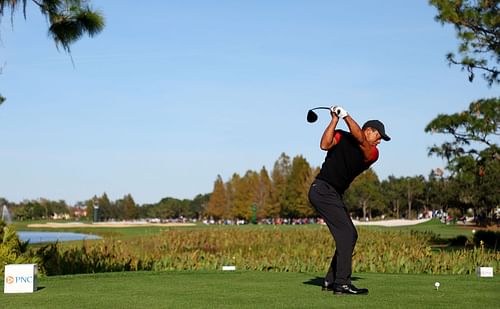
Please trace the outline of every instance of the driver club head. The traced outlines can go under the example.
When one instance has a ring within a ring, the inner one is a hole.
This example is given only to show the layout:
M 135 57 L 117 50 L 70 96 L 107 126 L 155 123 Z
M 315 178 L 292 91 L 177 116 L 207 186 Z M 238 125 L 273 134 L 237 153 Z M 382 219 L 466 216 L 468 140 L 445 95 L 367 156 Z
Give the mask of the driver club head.
M 317 121 L 318 117 L 316 113 L 312 110 L 309 110 L 307 114 L 307 120 L 309 123 L 313 123 Z

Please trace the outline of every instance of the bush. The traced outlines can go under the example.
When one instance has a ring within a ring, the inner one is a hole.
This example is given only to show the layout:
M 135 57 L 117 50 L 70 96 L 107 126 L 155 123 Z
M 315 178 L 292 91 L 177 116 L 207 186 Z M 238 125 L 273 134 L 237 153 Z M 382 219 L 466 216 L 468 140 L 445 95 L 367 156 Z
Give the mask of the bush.
M 474 244 L 479 247 L 483 246 L 494 250 L 498 250 L 499 248 L 500 232 L 489 231 L 485 230 L 478 230 L 474 235 Z
M 453 246 L 460 246 L 462 247 L 466 245 L 468 241 L 468 238 L 466 236 L 462 235 L 456 237 L 451 239 L 450 241 L 450 245 Z
M 58 243 L 44 245 L 33 253 L 40 261 L 40 271 L 47 275 L 60 275 L 86 273 L 95 273 L 108 272 L 127 271 L 152 270 L 152 263 L 146 259 L 140 260 L 126 255 L 120 254 L 120 250 L 116 250 L 114 247 L 100 246 L 99 245 L 87 247 L 85 244 L 81 247 L 76 247 L 63 250 Z
M 39 262 L 38 258 L 34 257 L 31 252 L 28 248 L 28 242 L 24 242 L 20 240 L 15 229 L 11 225 L 7 225 L 0 219 L 0 275 L 3 275 L 6 264 L 21 264 L 25 263 L 34 264 L 38 264 Z

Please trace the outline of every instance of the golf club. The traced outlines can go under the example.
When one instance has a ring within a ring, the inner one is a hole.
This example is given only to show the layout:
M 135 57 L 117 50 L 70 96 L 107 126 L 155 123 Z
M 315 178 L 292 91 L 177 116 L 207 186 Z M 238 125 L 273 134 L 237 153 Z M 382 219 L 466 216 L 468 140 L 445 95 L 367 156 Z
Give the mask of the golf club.
M 307 120 L 309 123 L 313 123 L 317 121 L 318 117 L 314 110 L 321 109 L 329 110 L 330 112 L 331 108 L 329 107 L 315 107 L 317 108 L 310 109 L 308 112 L 307 116 Z

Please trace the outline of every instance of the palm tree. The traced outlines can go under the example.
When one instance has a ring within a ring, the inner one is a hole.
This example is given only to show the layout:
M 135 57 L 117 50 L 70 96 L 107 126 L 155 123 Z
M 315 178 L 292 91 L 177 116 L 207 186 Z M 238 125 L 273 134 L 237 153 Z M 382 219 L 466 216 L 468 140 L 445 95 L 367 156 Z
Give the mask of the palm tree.
M 58 49 L 60 45 L 66 52 L 70 54 L 70 45 L 78 40 L 85 34 L 88 34 L 91 38 L 103 30 L 105 24 L 103 15 L 98 11 L 93 11 L 86 0 L 0 0 L 0 23 L 4 14 L 10 11 L 11 24 L 13 25 L 14 14 L 21 6 L 25 20 L 27 3 L 31 2 L 40 9 L 41 13 L 46 17 L 49 23 L 48 33 L 53 39 Z M 0 105 L 5 99 L 0 94 Z
M 66 52 L 70 52 L 70 45 L 82 37 L 86 33 L 91 37 L 102 31 L 104 27 L 104 17 L 99 11 L 93 11 L 86 0 L 31 0 L 32 3 L 39 7 L 42 14 L 47 17 L 49 24 L 48 34 L 54 39 L 57 46 L 61 45 Z M 15 11 L 22 5 L 24 18 L 26 18 L 26 7 L 29 0 L 0 0 L 0 19 L 5 14 L 7 10 L 10 10 L 11 22 L 12 24 Z

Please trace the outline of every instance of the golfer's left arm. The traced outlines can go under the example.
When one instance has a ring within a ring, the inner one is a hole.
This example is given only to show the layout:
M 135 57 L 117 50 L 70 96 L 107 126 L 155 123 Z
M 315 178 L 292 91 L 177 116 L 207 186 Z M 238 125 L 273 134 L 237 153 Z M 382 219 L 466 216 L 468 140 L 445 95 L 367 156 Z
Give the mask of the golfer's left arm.
M 326 151 L 333 147 L 336 143 L 335 134 L 335 129 L 339 120 L 339 118 L 335 113 L 331 112 L 332 119 L 331 120 L 329 124 L 325 130 L 322 136 L 320 143 L 320 147 L 321 149 Z

